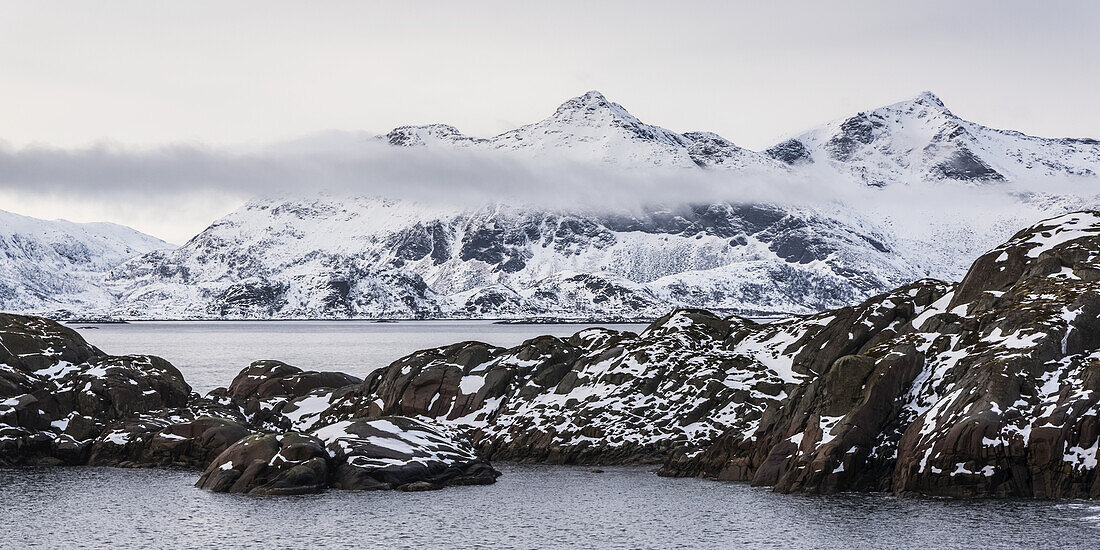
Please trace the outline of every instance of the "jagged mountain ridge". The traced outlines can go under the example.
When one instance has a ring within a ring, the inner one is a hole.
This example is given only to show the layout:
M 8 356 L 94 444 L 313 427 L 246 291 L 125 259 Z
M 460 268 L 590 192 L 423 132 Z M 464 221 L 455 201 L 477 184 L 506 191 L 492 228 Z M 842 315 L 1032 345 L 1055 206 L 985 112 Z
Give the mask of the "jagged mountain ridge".
M 893 183 L 912 184 L 931 181 L 984 182 L 1014 181 L 1055 176 L 1096 176 L 1100 168 L 1100 141 L 1087 138 L 1041 138 L 1014 131 L 993 129 L 955 116 L 933 92 L 920 92 L 916 97 L 822 125 L 760 152 L 743 149 L 713 132 L 675 132 L 642 122 L 595 90 L 564 102 L 550 118 L 486 139 L 466 136 L 450 125 L 402 126 L 383 136 L 391 145 L 469 147 L 517 151 L 536 155 L 552 152 L 576 159 L 630 165 L 723 168 L 781 175 L 819 165 L 830 168 L 843 178 L 878 188 Z
M 712 132 L 695 132 L 679 133 L 642 122 L 620 105 L 610 101 L 596 90 L 565 101 L 549 118 L 517 128 L 488 139 L 466 136 L 452 126 L 441 124 L 398 127 L 383 137 L 390 145 L 411 146 L 479 147 L 489 150 L 502 150 L 537 156 L 549 155 L 580 161 L 609 163 L 626 166 L 655 166 L 689 168 L 698 166 L 785 173 L 786 166 L 762 153 L 747 150 Z
M 211 226 L 178 250 L 151 253 L 112 270 L 108 283 L 122 297 L 113 314 L 129 317 L 246 317 L 277 318 L 326 317 L 466 317 L 587 316 L 636 318 L 661 316 L 672 304 L 709 305 L 731 310 L 759 312 L 809 311 L 852 302 L 925 268 L 895 256 L 890 240 L 849 211 L 827 212 L 756 205 L 706 205 L 673 212 L 583 214 L 501 206 L 473 210 L 443 209 L 408 202 L 377 199 L 255 201 Z
M 1095 176 L 1100 165 L 1100 143 L 1093 139 L 1053 139 L 1030 136 L 1018 132 L 994 129 L 956 117 L 932 92 L 923 92 L 915 98 L 861 113 L 849 118 L 828 123 L 768 149 L 767 154 L 792 166 L 823 165 L 867 185 L 879 187 L 895 183 L 910 184 L 931 181 L 956 181 L 980 183 L 1019 181 L 1056 176 Z
M 111 306 L 116 299 L 103 285 L 104 274 L 110 269 L 136 256 L 159 249 L 170 248 L 170 244 L 127 227 L 109 223 L 75 223 L 64 220 L 44 220 L 0 211 L 0 299 L 0 309 L 9 311 L 67 312 L 77 314 L 103 310 Z

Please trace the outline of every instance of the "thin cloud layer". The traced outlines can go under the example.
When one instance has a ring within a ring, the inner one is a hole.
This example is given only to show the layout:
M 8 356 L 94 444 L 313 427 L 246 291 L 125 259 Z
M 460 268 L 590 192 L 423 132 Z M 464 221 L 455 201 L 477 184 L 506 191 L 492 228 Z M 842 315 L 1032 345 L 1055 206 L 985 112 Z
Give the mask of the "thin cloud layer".
M 393 147 L 365 134 L 331 133 L 255 148 L 222 148 L 182 144 L 140 149 L 104 144 L 76 150 L 52 147 L 0 148 L 0 190 L 5 196 L 36 200 L 51 196 L 119 209 L 163 208 L 174 203 L 193 203 L 205 197 L 315 196 L 319 193 L 383 197 L 466 207 L 503 203 L 556 209 L 617 210 L 716 202 L 763 203 L 810 206 L 846 206 L 898 219 L 919 218 L 922 212 L 964 211 L 972 214 L 1019 208 L 1020 197 L 1033 193 L 1095 195 L 1096 181 L 1054 180 L 1011 185 L 966 186 L 942 184 L 871 189 L 855 184 L 822 166 L 786 175 L 674 168 L 621 168 L 505 152 Z

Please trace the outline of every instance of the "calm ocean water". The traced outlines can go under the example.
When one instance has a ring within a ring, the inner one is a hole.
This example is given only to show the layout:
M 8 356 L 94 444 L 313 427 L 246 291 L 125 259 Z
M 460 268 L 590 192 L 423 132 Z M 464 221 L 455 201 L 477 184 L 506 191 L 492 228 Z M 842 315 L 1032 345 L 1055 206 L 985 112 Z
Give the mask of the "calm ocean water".
M 656 549 L 660 548 L 933 549 L 1095 549 L 1100 538 L 1100 504 L 1076 502 L 901 500 L 877 495 L 814 497 L 782 495 L 743 484 L 657 477 L 646 468 L 605 468 L 603 474 L 579 467 L 519 465 L 498 464 L 504 475 L 493 486 L 457 487 L 426 493 L 332 491 L 318 495 L 266 498 L 210 493 L 191 487 L 198 475 L 190 472 L 96 468 L 0 470 L 0 502 L 5 503 L 4 529 L 0 529 L 0 548 L 392 548 L 396 549 L 569 548 Z
M 495 324 L 490 321 L 413 321 L 390 323 L 366 321 L 229 321 L 207 322 L 185 321 L 156 321 L 125 324 L 70 325 L 92 344 L 111 354 L 150 354 L 163 357 L 179 368 L 196 392 L 203 393 L 220 386 L 227 386 L 238 372 L 254 360 L 277 359 L 307 370 L 334 370 L 362 377 L 413 351 L 469 340 L 476 340 L 504 347 L 514 346 L 529 338 L 541 335 L 569 336 L 585 328 L 579 324 Z M 607 325 L 618 330 L 642 331 L 646 325 L 639 324 Z
M 494 486 L 449 488 L 427 493 L 329 491 L 320 495 L 268 498 L 206 493 L 193 487 L 197 472 L 100 468 L 0 469 L 0 548 L 547 548 L 751 548 L 986 549 L 1009 548 L 1094 549 L 1100 547 L 1100 502 L 964 501 L 895 498 L 879 495 L 790 496 L 738 483 L 659 478 L 647 468 L 605 468 L 598 474 L 590 468 L 496 463 L 504 474 Z M 91 342 L 110 353 L 154 353 L 173 361 L 200 392 L 227 383 L 239 369 L 255 358 L 277 358 L 305 368 L 340 370 L 361 375 L 415 349 L 470 339 L 510 346 L 537 334 L 569 335 L 583 327 L 576 325 L 498 325 L 480 322 L 416 322 L 392 324 L 349 322 L 270 322 L 166 323 L 158 322 L 80 329 Z

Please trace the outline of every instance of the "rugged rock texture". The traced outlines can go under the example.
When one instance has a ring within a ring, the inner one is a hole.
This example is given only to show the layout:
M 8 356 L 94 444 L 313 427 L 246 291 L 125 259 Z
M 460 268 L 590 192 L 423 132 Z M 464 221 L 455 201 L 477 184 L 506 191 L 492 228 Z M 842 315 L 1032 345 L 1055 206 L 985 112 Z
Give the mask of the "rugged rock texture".
M 168 362 L 153 356 L 109 356 L 85 342 L 76 332 L 46 319 L 0 313 L 0 464 L 81 463 L 86 460 L 91 441 L 101 435 L 110 423 L 156 411 L 171 410 L 185 405 L 190 397 L 190 389 L 179 372 Z
M 308 371 L 274 360 L 255 361 L 239 373 L 225 390 L 219 389 L 212 392 L 208 397 L 217 399 L 220 404 L 238 407 L 249 423 L 267 431 L 279 431 L 295 429 L 295 420 L 305 412 L 302 408 L 300 399 L 327 390 L 360 383 L 360 379 L 343 373 Z
M 256 495 L 285 495 L 322 492 L 328 486 L 329 470 L 329 455 L 321 441 L 314 437 L 297 433 L 280 434 L 258 434 L 242 439 L 219 455 L 202 474 L 195 486 L 216 492 L 246 493 Z
M 123 421 L 110 426 L 107 431 L 93 442 L 88 463 L 92 465 L 128 467 L 162 467 L 203 468 L 231 445 L 253 433 L 245 424 L 224 418 L 205 416 L 189 420 L 179 417 L 160 418 L 148 417 Z
M 204 398 L 192 393 L 179 372 L 170 363 L 154 356 L 110 356 L 90 345 L 72 330 L 44 318 L 0 314 L 0 466 L 68 464 L 104 466 L 206 468 L 198 486 L 212 490 L 272 495 L 322 491 L 327 488 L 420 490 L 448 485 L 493 483 L 499 474 L 451 435 L 422 421 L 404 418 L 353 419 L 326 426 L 312 435 L 286 431 L 316 416 L 323 408 L 310 409 L 318 394 L 328 396 L 338 387 L 357 388 L 362 380 L 342 373 L 305 371 L 276 361 L 259 361 L 243 369 L 228 388 L 219 388 Z
M 1100 213 L 1080 212 L 1041 222 L 980 257 L 960 284 L 892 332 L 822 365 L 821 375 L 803 380 L 787 399 L 768 409 L 755 432 L 730 430 L 703 453 L 673 455 L 661 471 L 668 475 L 704 475 L 774 486 L 783 492 L 828 492 L 848 490 L 889 490 L 895 493 L 952 496 L 1009 496 L 1051 498 L 1100 498 L 1100 478 L 1096 475 L 1100 404 Z
M 893 335 L 896 327 L 945 293 L 945 284 L 924 280 L 854 307 L 762 325 L 738 318 L 723 318 L 702 310 L 678 310 L 657 320 L 641 334 L 589 328 L 565 340 L 544 335 L 508 350 L 473 341 L 417 352 L 373 373 L 360 385 L 313 397 L 312 410 L 327 407 L 303 426 L 321 425 L 352 416 L 408 415 L 435 418 L 464 430 L 482 453 L 491 458 L 578 464 L 657 463 L 670 453 L 695 452 L 727 430 L 753 431 L 769 406 L 779 402 L 800 378 L 820 372 L 835 358 L 853 352 L 871 341 Z
M 124 297 L 113 315 L 179 318 L 544 317 L 658 318 L 674 306 L 715 308 L 750 312 L 807 313 L 854 303 L 938 269 L 960 277 L 966 266 L 934 266 L 921 255 L 909 255 L 871 220 L 845 208 L 794 208 L 769 205 L 711 204 L 636 212 L 567 212 L 508 206 L 458 210 L 380 199 L 255 200 L 221 220 L 177 250 L 145 255 L 111 273 L 112 287 Z
M 478 485 L 494 483 L 500 474 L 478 458 L 471 448 L 425 422 L 405 417 L 392 416 L 378 419 L 355 418 L 334 423 L 315 430 L 312 434 L 322 440 L 336 464 L 332 485 L 339 489 L 384 489 L 421 490 L 424 483 L 439 487 L 447 485 Z

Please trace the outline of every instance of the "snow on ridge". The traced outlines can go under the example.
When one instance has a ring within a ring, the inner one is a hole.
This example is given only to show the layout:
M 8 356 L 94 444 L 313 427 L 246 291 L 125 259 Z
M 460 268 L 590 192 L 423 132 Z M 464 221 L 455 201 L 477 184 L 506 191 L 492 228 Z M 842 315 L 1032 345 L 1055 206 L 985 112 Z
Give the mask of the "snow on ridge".
M 104 273 L 130 259 L 153 251 L 171 249 L 173 245 L 127 227 L 111 223 L 76 223 L 65 220 L 46 220 L 0 211 L 0 251 L 7 259 L 0 264 L 0 310 L 15 312 L 47 312 L 61 310 L 76 312 L 104 311 L 114 304 L 115 298 L 103 285 Z

